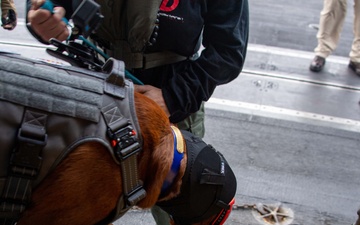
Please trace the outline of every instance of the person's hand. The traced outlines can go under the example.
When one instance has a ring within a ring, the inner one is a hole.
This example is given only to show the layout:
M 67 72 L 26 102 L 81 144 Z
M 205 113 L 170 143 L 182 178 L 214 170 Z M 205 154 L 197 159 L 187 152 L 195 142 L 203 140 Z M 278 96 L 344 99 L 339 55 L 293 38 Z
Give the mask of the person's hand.
M 53 13 L 45 9 L 39 8 L 44 4 L 45 0 L 32 0 L 32 4 L 31 8 L 28 13 L 28 21 L 30 22 L 31 26 L 35 33 L 39 35 L 44 41 L 48 42 L 50 38 L 55 38 L 60 41 L 66 40 L 69 35 L 69 31 L 66 25 L 62 20 L 66 13 L 64 7 L 54 7 Z
M 170 116 L 170 114 L 163 98 L 162 91 L 162 90 L 153 86 L 149 85 L 134 85 L 135 87 L 135 91 L 139 92 L 139 93 L 143 94 L 151 99 L 157 103 L 165 112 L 168 117 Z

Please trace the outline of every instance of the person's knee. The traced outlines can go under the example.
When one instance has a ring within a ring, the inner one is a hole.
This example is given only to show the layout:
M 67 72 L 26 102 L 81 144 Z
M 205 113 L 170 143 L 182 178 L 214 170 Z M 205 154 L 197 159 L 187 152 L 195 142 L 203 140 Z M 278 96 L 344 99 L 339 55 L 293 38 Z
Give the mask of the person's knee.
M 205 134 L 205 109 L 204 104 L 203 102 L 200 108 L 197 112 L 190 115 L 189 117 L 182 121 L 177 124 L 178 128 L 182 130 L 186 130 L 201 138 L 203 138 Z

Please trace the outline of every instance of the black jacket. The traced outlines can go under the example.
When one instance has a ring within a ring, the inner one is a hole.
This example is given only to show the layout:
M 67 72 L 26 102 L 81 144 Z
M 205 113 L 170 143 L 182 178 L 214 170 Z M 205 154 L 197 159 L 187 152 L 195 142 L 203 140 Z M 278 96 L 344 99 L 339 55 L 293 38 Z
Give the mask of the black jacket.
M 217 85 L 225 84 L 236 78 L 242 70 L 244 63 L 246 54 L 249 30 L 249 9 L 247 0 L 164 0 L 159 12 L 160 27 L 155 45 L 146 50 L 152 52 L 165 50 L 169 50 L 185 56 L 191 56 L 197 51 L 199 36 L 200 38 L 202 33 L 202 44 L 205 48 L 201 53 L 200 57 L 195 60 L 189 60 L 145 70 L 135 71 L 135 75 L 146 84 L 150 84 L 162 89 L 164 99 L 171 115 L 170 120 L 175 123 L 184 119 L 192 113 L 196 112 L 203 101 L 207 101 L 211 96 Z M 70 1 L 64 1 L 67 5 L 62 4 L 67 10 L 67 16 L 71 15 L 71 5 Z

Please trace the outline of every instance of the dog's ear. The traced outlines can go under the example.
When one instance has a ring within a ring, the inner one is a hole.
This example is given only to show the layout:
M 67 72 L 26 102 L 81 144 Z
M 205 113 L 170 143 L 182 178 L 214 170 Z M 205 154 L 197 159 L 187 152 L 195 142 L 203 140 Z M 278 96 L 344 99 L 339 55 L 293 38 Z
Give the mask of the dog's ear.
M 159 105 L 157 105 L 154 101 L 147 97 L 137 92 L 134 92 L 135 104 L 136 114 L 140 127 L 142 135 L 146 138 L 148 136 L 152 138 L 156 141 L 160 141 L 160 137 L 165 134 L 171 132 L 169 119 L 166 114 Z M 159 143 L 155 143 L 155 145 L 157 144 Z M 143 143 L 146 144 L 146 142 Z M 151 144 L 153 143 L 148 143 Z

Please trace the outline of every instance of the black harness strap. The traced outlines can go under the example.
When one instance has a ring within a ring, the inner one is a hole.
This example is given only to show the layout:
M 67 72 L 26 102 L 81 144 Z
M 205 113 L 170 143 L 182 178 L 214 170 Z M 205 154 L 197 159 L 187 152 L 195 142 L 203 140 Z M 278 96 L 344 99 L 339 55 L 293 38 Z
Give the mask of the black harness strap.
M 8 176 L 0 200 L 0 225 L 14 225 L 18 220 L 31 199 L 31 181 L 36 178 L 40 169 L 42 163 L 41 152 L 47 141 L 47 136 L 45 127 L 47 119 L 47 114 L 41 113 L 27 109 L 25 112 L 22 123 L 18 132 L 17 140 L 16 141 L 17 145 L 14 149 L 11 155 L 8 171 Z

